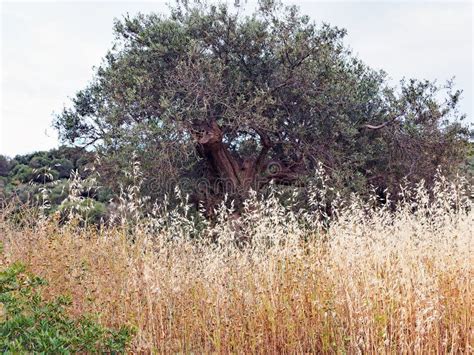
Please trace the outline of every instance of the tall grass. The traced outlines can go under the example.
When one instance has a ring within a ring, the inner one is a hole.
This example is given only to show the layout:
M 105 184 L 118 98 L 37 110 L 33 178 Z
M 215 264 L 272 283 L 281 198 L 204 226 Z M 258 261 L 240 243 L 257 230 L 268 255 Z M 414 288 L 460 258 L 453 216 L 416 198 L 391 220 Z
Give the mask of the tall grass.
M 254 196 L 248 201 L 247 208 L 236 224 L 231 211 L 223 206 L 218 214 L 218 223 L 204 223 L 197 232 L 184 204 L 180 210 L 157 210 L 135 223 L 96 228 L 80 228 L 74 220 L 62 227 L 53 218 L 19 225 L 8 222 L 8 209 L 4 209 L 0 219 L 0 238 L 4 248 L 3 264 L 21 260 L 35 272 L 48 280 L 45 298 L 69 293 L 74 301 L 72 315 L 101 312 L 100 322 L 108 326 L 130 324 L 139 328 L 130 351 L 250 353 L 300 352 L 335 353 L 468 353 L 473 351 L 473 204 L 460 185 L 440 179 L 432 192 L 421 185 L 404 191 L 405 196 L 395 209 L 366 202 L 354 196 L 335 206 L 329 229 L 319 213 L 282 206 L 275 193 L 261 200 Z M 127 200 L 130 212 L 134 211 L 133 197 Z

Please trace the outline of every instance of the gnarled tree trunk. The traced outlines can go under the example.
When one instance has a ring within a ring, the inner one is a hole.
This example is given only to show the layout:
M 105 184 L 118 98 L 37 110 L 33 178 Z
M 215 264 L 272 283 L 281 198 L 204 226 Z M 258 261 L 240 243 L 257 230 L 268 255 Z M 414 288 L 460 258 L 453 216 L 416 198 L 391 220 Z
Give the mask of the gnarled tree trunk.
M 204 198 L 207 211 L 213 213 L 207 208 L 213 208 L 222 198 L 226 194 L 235 201 L 237 209 L 246 197 L 251 189 L 257 191 L 263 186 L 272 180 L 281 184 L 290 184 L 298 179 L 299 175 L 294 169 L 287 168 L 281 163 L 277 161 L 272 161 L 271 164 L 272 169 L 267 169 L 270 163 L 267 159 L 268 153 L 272 147 L 272 143 L 266 134 L 260 131 L 256 131 L 260 138 L 261 151 L 256 156 L 248 158 L 243 158 L 230 150 L 228 146 L 223 140 L 223 133 L 217 122 L 211 120 L 210 124 L 204 127 L 200 126 L 199 133 L 195 135 L 198 153 L 207 163 L 209 169 L 208 180 L 208 188 L 204 196 L 200 196 L 201 202 Z

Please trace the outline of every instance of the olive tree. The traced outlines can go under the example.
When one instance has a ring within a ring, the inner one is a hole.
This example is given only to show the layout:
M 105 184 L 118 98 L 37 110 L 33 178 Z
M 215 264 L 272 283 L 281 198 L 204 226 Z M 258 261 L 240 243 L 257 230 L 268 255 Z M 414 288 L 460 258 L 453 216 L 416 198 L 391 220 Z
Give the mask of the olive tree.
M 92 145 L 103 154 L 108 173 L 113 176 L 134 152 L 141 160 L 150 191 L 160 195 L 166 184 L 185 178 L 206 180 L 211 188 L 196 192 L 198 199 L 212 206 L 226 194 L 238 201 L 244 199 L 250 189 L 259 191 L 271 181 L 283 185 L 303 185 L 319 161 L 340 185 L 353 189 L 363 189 L 371 184 L 386 188 L 396 188 L 403 178 L 430 180 L 439 166 L 452 170 L 462 162 L 468 130 L 458 122 L 464 117 L 456 111 L 461 92 L 451 89 L 451 82 L 443 87 L 429 81 L 405 80 L 396 89 L 388 85 L 385 72 L 370 69 L 343 46 L 346 30 L 325 24 L 317 24 L 294 7 L 286 7 L 277 1 L 261 1 L 253 14 L 247 17 L 227 6 L 185 1 L 178 2 L 168 17 L 157 14 L 126 16 L 114 24 L 115 41 L 88 87 L 77 93 L 70 108 L 64 110 L 55 123 L 64 141 L 83 146 Z

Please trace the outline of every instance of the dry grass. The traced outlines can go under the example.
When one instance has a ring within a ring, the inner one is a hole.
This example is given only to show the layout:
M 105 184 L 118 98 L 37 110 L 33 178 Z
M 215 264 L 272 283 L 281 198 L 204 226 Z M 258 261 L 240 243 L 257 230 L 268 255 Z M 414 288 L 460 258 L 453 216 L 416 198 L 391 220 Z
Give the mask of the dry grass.
M 101 322 L 110 326 L 127 323 L 135 325 L 139 330 L 130 351 L 249 353 L 468 353 L 473 351 L 472 292 L 473 273 L 472 228 L 473 216 L 472 203 L 450 187 L 436 190 L 435 204 L 427 203 L 427 193 L 418 189 L 418 207 L 405 202 L 394 212 L 384 208 L 372 209 L 356 200 L 338 210 L 338 218 L 327 232 L 322 232 L 315 216 L 308 213 L 295 214 L 278 205 L 275 199 L 253 202 L 253 207 L 244 217 L 238 235 L 251 235 L 252 245 L 245 248 L 235 246 L 235 229 L 226 222 L 225 211 L 218 226 L 207 226 L 202 236 L 211 231 L 220 236 L 218 243 L 189 239 L 190 227 L 178 214 L 165 224 L 155 216 L 152 230 L 150 222 L 136 226 L 133 232 L 134 241 L 130 242 L 130 229 L 120 227 L 84 230 L 70 225 L 61 228 L 53 221 L 46 221 L 30 227 L 15 227 L 4 220 L 0 223 L 1 241 L 4 245 L 5 262 L 21 260 L 50 282 L 45 295 L 72 294 L 74 301 L 73 313 L 101 312 Z

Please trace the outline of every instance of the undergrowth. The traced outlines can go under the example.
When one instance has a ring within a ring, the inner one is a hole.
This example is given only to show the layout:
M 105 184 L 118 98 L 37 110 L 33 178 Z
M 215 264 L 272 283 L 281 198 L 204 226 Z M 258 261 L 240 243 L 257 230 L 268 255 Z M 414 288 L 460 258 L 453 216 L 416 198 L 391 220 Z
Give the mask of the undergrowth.
M 62 345 L 46 340 L 41 349 L 57 346 L 82 351 L 121 350 L 129 334 L 125 331 L 110 331 L 130 323 L 138 329 L 128 350 L 136 352 L 303 353 L 467 353 L 473 352 L 473 207 L 471 187 L 463 181 L 448 181 L 439 176 L 433 189 L 427 190 L 423 184 L 404 188 L 397 204 L 359 198 L 355 195 L 333 198 L 331 214 L 322 215 L 317 205 L 324 202 L 325 191 L 319 187 L 308 194 L 309 208 L 297 209 L 292 204 L 282 204 L 276 191 L 262 199 L 252 194 L 239 218 L 235 220 L 231 206 L 223 204 L 216 214 L 216 224 L 200 219 L 190 213 L 184 197 L 182 205 L 172 209 L 160 204 L 147 214 L 142 209 L 144 201 L 134 189 L 126 189 L 114 223 L 97 227 L 84 223 L 72 208 L 67 224 L 60 215 L 41 219 L 41 211 L 17 212 L 5 207 L 0 215 L 0 239 L 4 246 L 4 266 L 21 261 L 30 270 L 49 281 L 42 287 L 41 298 L 31 290 L 22 295 L 17 290 L 15 298 L 25 300 L 35 311 L 18 312 L 38 326 L 36 336 L 43 340 L 43 326 L 51 330 L 58 318 L 59 333 L 70 339 L 83 339 Z M 2 274 L 3 288 L 26 283 L 30 289 L 40 281 L 33 277 L 24 278 L 24 269 L 13 266 Z M 29 340 L 21 343 L 28 350 L 33 349 L 27 325 L 17 325 L 16 338 L 21 334 Z M 81 320 L 82 314 L 101 314 L 94 322 Z M 60 295 L 70 294 L 66 317 Z M 18 349 L 12 337 L 9 349 Z M 75 321 L 75 331 L 67 327 Z
M 95 352 L 122 353 L 131 339 L 133 332 L 132 328 L 124 326 L 117 330 L 113 330 L 102 326 L 92 317 L 83 316 L 77 319 L 73 319 L 67 315 L 67 308 L 71 303 L 71 298 L 63 296 L 59 296 L 50 301 L 44 301 L 38 289 L 46 284 L 45 280 L 28 272 L 23 264 L 15 263 L 0 270 L 0 353 L 60 353 Z

